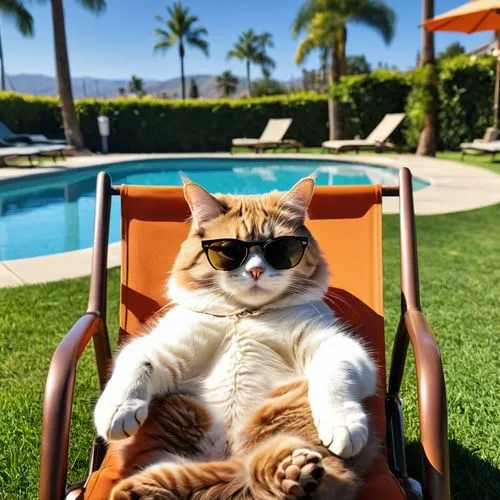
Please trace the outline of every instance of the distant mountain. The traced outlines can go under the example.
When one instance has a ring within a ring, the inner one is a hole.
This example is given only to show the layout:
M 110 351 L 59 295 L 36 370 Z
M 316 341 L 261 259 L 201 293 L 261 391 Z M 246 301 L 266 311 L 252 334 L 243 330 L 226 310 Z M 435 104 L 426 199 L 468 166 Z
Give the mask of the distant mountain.
M 77 77 L 72 79 L 74 98 L 92 97 L 111 98 L 119 95 L 119 89 L 124 88 L 128 91 L 128 82 L 131 80 L 119 79 L 114 80 L 90 77 Z M 8 90 L 13 90 L 20 93 L 34 95 L 55 96 L 58 92 L 55 78 L 50 76 L 38 74 L 18 74 L 16 75 L 7 75 L 6 81 Z M 181 81 L 179 77 L 167 80 L 144 80 L 145 89 L 148 94 L 173 98 L 181 98 Z M 190 82 L 194 78 L 198 87 L 200 97 L 207 98 L 215 98 L 219 96 L 215 75 L 201 75 L 190 75 L 186 77 L 186 91 L 189 96 Z M 245 92 L 246 84 L 245 78 L 241 78 L 237 89 L 236 96 L 241 95 Z M 296 79 L 291 82 L 294 88 L 302 88 L 302 79 Z M 282 82 L 286 88 L 290 83 Z
M 128 80 L 120 79 L 115 80 L 89 77 L 77 77 L 72 79 L 73 93 L 76 98 L 91 97 L 103 97 L 108 98 L 118 96 L 120 87 L 128 90 Z M 18 74 L 16 75 L 7 75 L 7 88 L 23 94 L 55 96 L 58 92 L 55 77 L 37 74 Z M 148 94 L 158 95 L 166 94 L 171 98 L 179 98 L 181 94 L 181 78 L 174 78 L 165 81 L 155 80 L 144 80 L 145 89 Z M 195 79 L 198 87 L 200 97 L 214 98 L 219 95 L 216 83 L 216 77 L 212 75 L 191 75 L 186 78 L 186 91 L 189 95 L 190 79 Z M 237 91 L 237 95 L 243 93 L 245 88 L 245 79 L 241 79 Z

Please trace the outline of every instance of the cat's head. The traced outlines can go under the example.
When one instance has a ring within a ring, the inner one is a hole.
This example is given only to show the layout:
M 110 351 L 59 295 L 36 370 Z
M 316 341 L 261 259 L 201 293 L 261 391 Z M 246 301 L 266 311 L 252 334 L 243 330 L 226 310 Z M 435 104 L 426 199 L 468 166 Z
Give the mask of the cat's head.
M 184 242 L 175 263 L 169 285 L 169 295 L 173 301 L 200 310 L 211 310 L 215 313 L 228 314 L 236 310 L 289 305 L 322 298 L 326 288 L 327 278 L 327 266 L 315 241 L 305 225 L 307 210 L 313 194 L 314 180 L 308 177 L 301 180 L 287 193 L 273 192 L 265 195 L 249 196 L 212 195 L 199 185 L 185 179 L 184 192 L 192 213 L 192 226 L 188 237 Z M 262 245 L 249 246 L 239 242 L 258 242 Z

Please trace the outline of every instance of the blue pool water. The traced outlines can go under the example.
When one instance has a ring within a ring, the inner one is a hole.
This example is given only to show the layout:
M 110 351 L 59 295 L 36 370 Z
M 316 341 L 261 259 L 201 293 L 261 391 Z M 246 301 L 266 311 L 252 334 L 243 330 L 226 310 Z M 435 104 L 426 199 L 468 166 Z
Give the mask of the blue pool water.
M 77 171 L 66 171 L 35 178 L 0 184 L 0 261 L 45 255 L 84 248 L 92 245 L 95 198 L 95 182 L 97 173 L 103 169 L 110 174 L 114 185 L 124 184 L 159 185 L 181 185 L 179 171 L 184 172 L 190 179 L 201 184 L 210 191 L 240 194 L 255 194 L 268 192 L 274 189 L 286 190 L 301 178 L 317 171 L 317 185 L 376 184 L 394 185 L 398 183 L 397 173 L 394 169 L 336 162 L 325 160 L 268 159 L 204 158 L 198 159 L 174 159 L 127 162 Z M 118 241 L 120 237 L 119 218 L 119 199 L 113 196 L 110 235 L 110 242 Z M 425 187 L 427 183 L 417 180 L 413 183 L 415 190 Z

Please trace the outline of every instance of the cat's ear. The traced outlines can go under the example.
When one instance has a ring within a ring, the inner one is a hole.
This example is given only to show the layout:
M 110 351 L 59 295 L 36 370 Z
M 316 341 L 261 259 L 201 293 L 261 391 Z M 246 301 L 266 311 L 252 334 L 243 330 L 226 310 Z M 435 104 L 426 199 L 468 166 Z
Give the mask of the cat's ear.
M 286 193 L 282 197 L 279 202 L 279 206 L 288 212 L 290 212 L 302 221 L 304 221 L 314 192 L 315 178 L 313 175 L 302 179 L 298 182 Z
M 191 182 L 188 178 L 183 176 L 182 178 L 184 185 L 184 196 L 190 208 L 193 219 L 193 221 L 198 229 L 211 220 L 224 213 L 224 208 L 215 197 L 198 184 Z

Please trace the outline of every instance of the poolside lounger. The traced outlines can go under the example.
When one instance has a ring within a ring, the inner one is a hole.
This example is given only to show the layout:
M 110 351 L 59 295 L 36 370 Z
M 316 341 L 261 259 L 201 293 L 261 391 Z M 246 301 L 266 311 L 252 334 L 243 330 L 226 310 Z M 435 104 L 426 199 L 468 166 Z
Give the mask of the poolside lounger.
M 400 172 L 399 187 L 385 188 L 379 185 L 359 186 L 317 187 L 310 207 L 307 225 L 323 250 L 326 259 L 335 265 L 335 273 L 331 273 L 325 301 L 369 347 L 379 367 L 379 393 L 366 402 L 368 410 L 373 417 L 374 430 L 381 439 L 380 451 L 357 499 L 423 499 L 421 486 L 407 476 L 401 402 L 399 396 L 408 345 L 412 346 L 415 359 L 423 470 L 422 474 L 425 499 L 450 500 L 446 399 L 443 373 L 439 350 L 432 331 L 421 310 L 418 283 L 418 274 L 411 174 L 405 167 Z M 107 327 L 106 298 L 108 238 L 112 197 L 121 198 L 122 253 L 119 337 L 121 343 L 140 334 L 143 325 L 166 305 L 164 281 L 187 234 L 189 210 L 181 187 L 121 186 L 113 187 L 109 176 L 102 171 L 97 180 L 95 235 L 88 309 L 56 349 L 50 365 L 44 399 L 41 450 L 39 499 L 44 500 L 84 498 L 90 500 L 106 498 L 120 475 L 116 455 L 108 454 L 103 440 L 94 440 L 89 476 L 67 490 L 68 453 L 74 385 L 80 356 L 93 338 L 101 390 L 105 386 L 112 357 Z M 382 271 L 382 199 L 386 196 L 400 197 L 402 295 L 399 324 L 387 384 L 386 373 Z M 332 234 L 341 234 L 343 238 L 332 238 Z
M 471 143 L 463 143 L 460 145 L 461 151 L 461 159 L 463 160 L 464 157 L 468 152 L 473 151 L 492 155 L 492 159 L 494 160 L 496 154 L 500 153 L 500 140 L 493 140 L 489 141 L 476 139 Z M 498 136 L 498 133 L 495 135 Z
M 354 150 L 358 153 L 360 149 L 372 149 L 397 148 L 392 144 L 387 142 L 389 138 L 405 117 L 405 113 L 398 113 L 394 114 L 386 114 L 382 120 L 366 139 L 338 140 L 325 141 L 321 144 L 324 149 L 331 150 L 336 153 L 339 153 L 345 150 Z
M 40 154 L 40 149 L 37 147 L 6 147 L 0 146 L 0 164 L 6 164 L 5 160 L 8 158 L 17 157 L 24 157 L 28 158 L 30 165 L 33 165 L 32 159 Z
M 36 145 L 40 144 L 47 145 L 67 145 L 66 140 L 60 139 L 48 139 L 45 135 L 39 134 L 17 134 L 11 131 L 4 123 L 0 121 L 0 137 L 3 141 L 8 142 L 15 145 Z
M 9 148 L 16 147 L 24 149 L 31 149 L 34 151 L 33 156 L 48 156 L 52 157 L 55 161 L 58 156 L 63 159 L 65 158 L 64 153 L 72 148 L 68 145 L 46 144 L 31 144 L 23 143 L 22 141 L 18 142 L 10 143 L 4 139 L 0 139 L 0 150 Z
M 270 119 L 260 137 L 261 138 L 237 138 L 232 140 L 232 147 L 246 147 L 254 149 L 258 152 L 264 151 L 266 149 L 289 148 L 294 148 L 298 151 L 302 145 L 297 140 L 291 139 L 283 139 L 293 120 L 289 117 L 284 119 Z

